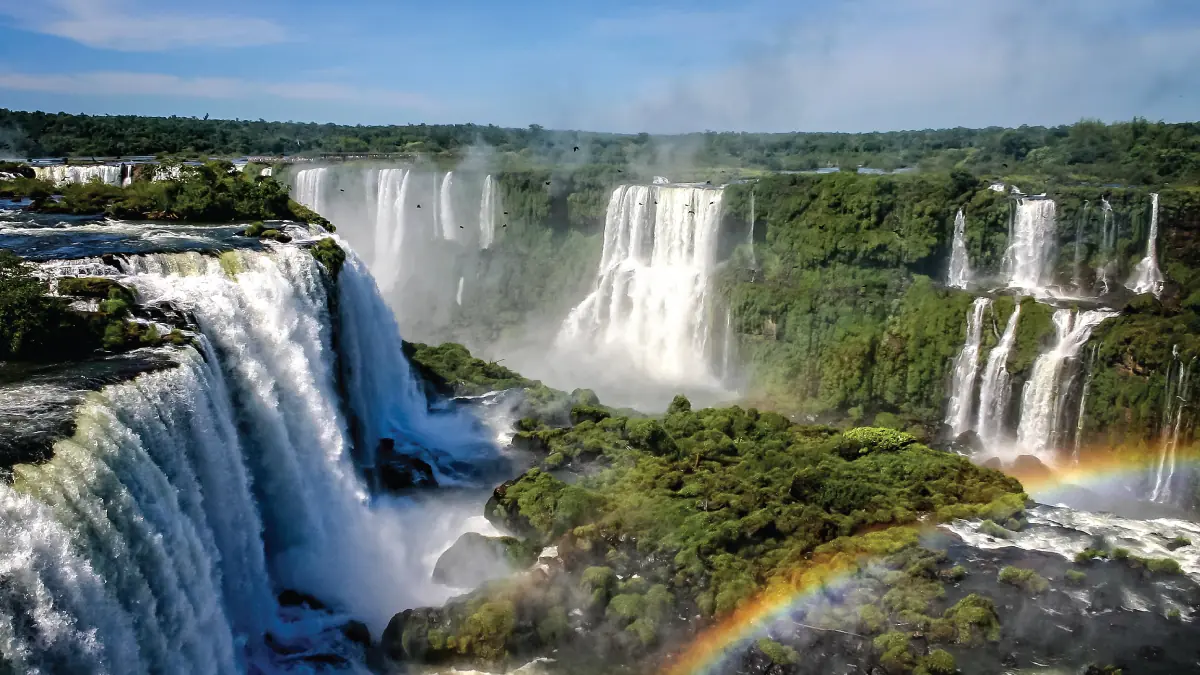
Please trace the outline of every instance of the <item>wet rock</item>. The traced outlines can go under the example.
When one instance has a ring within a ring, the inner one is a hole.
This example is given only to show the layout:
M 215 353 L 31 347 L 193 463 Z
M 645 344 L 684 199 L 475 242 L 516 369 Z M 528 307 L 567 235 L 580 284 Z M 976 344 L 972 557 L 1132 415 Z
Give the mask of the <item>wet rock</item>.
M 279 594 L 278 599 L 279 604 L 284 607 L 305 607 L 312 610 L 325 610 L 327 607 L 323 602 L 311 595 L 292 589 L 285 589 Z
M 1009 472 L 1020 479 L 1037 481 L 1046 479 L 1053 476 L 1053 471 L 1046 466 L 1042 461 L 1035 456 L 1031 455 L 1019 455 L 1011 464 L 1008 468 Z
M 1004 468 L 1003 462 L 997 457 L 991 457 L 982 463 L 982 467 L 993 469 L 1001 472 Z
M 416 487 L 423 488 L 437 486 L 437 482 L 431 465 L 417 457 L 396 452 L 395 441 L 389 438 L 383 438 L 380 442 L 376 457 L 380 482 L 385 489 L 391 491 L 398 491 Z
M 537 553 L 514 537 L 489 537 L 469 531 L 463 535 L 439 557 L 432 574 L 432 580 L 437 583 L 459 588 L 474 588 L 490 580 L 507 576 L 516 570 L 528 566 Z
M 371 637 L 369 629 L 365 623 L 355 620 L 351 620 L 341 627 L 342 634 L 351 642 L 367 647 L 371 647 Z
M 969 455 L 974 455 L 983 451 L 984 447 L 979 435 L 973 430 L 969 430 L 958 435 L 953 442 L 954 449 Z

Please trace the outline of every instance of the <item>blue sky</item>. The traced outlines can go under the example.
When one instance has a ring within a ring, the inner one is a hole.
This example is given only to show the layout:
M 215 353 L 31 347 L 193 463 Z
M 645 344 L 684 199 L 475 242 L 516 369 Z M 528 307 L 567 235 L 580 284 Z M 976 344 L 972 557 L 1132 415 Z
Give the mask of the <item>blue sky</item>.
M 369 124 L 467 122 L 621 131 L 859 131 L 938 127 L 1067 123 L 1086 117 L 1116 120 L 1140 116 L 1171 121 L 1200 120 L 1200 3 L 1195 0 L 744 0 L 740 2 L 477 0 L 386 1 L 382 0 L 204 0 L 0 0 L 0 107 L 95 113 L 172 114 Z

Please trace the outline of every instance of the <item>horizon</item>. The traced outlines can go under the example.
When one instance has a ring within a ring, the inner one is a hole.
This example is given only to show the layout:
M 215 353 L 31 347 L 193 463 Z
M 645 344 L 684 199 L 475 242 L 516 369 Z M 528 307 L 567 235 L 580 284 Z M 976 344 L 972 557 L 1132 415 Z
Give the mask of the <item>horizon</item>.
M 1189 122 L 1199 108 L 1200 6 L 1153 0 L 1058 3 L 1048 8 L 1029 0 L 1017 0 L 1002 7 L 962 6 L 949 0 L 831 2 L 756 0 L 731 9 L 714 2 L 663 2 L 651 10 L 621 1 L 601 9 L 564 7 L 537 0 L 502 8 L 471 0 L 450 8 L 360 0 L 350 9 L 268 0 L 248 11 L 226 0 L 184 9 L 140 0 L 49 0 L 34 7 L 0 0 L 0 90 L 9 109 L 96 115 L 127 115 L 372 126 L 472 124 L 594 133 L 674 135 L 705 133 L 879 133 L 944 129 L 1068 125 L 1081 120 Z

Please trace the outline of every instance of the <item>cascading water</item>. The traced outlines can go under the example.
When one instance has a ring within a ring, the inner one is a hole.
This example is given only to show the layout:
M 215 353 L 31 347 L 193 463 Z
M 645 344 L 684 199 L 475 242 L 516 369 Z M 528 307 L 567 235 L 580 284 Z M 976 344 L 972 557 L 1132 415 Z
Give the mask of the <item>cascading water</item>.
M 440 224 L 442 239 L 453 241 L 459 239 L 458 226 L 454 212 L 453 192 L 454 188 L 454 172 L 446 172 L 442 180 L 438 194 L 438 220 Z
M 1191 359 L 1185 366 L 1179 356 L 1178 345 L 1173 347 L 1172 367 L 1177 375 L 1173 388 L 1171 380 L 1171 370 L 1168 371 L 1163 414 L 1160 436 L 1162 446 L 1150 496 L 1152 502 L 1169 503 L 1172 497 L 1172 491 L 1176 470 L 1176 454 L 1181 431 L 1184 427 L 1185 410 L 1190 404 L 1190 375 L 1196 359 Z
M 755 192 L 752 190 L 749 198 L 748 239 L 747 241 L 750 255 L 751 267 L 756 269 L 757 265 L 754 244 L 754 237 L 756 214 Z
M 1102 286 L 1102 292 L 1107 295 L 1110 290 L 1110 278 L 1114 276 L 1116 262 L 1114 258 L 1116 239 L 1116 225 L 1112 207 L 1106 199 L 1101 199 L 1101 227 L 1100 250 L 1100 263 L 1096 270 L 1096 274 Z
M 706 354 L 709 278 L 714 265 L 723 192 L 719 189 L 697 187 L 621 185 L 613 191 L 607 210 L 599 277 L 595 290 L 569 314 L 558 335 L 559 344 L 590 344 L 606 349 L 615 349 L 649 377 L 663 382 L 712 382 Z
M 374 232 L 375 240 L 372 252 L 372 265 L 379 287 L 386 292 L 395 286 L 403 266 L 399 264 L 407 228 L 407 212 L 411 173 L 408 169 L 383 169 L 378 171 L 375 182 Z
M 1009 355 L 1015 341 L 1021 305 L 1017 302 L 1008 320 L 1005 330 L 996 346 L 990 353 L 981 378 L 979 404 L 975 428 L 985 448 L 990 451 L 994 451 L 1004 439 L 1004 423 L 1011 392 L 1010 376 L 1006 368 Z
M 48 181 L 58 186 L 73 184 L 83 184 L 96 180 L 109 185 L 122 186 L 122 165 L 55 165 L 54 166 L 36 167 L 34 169 L 37 178 Z
M 1009 287 L 1040 292 L 1050 280 L 1056 233 L 1056 208 L 1054 200 L 1026 197 L 1019 199 L 1004 260 Z
M 231 673 L 285 671 L 291 668 L 264 641 L 265 634 L 302 652 L 315 627 L 284 617 L 273 595 L 280 588 L 311 592 L 341 611 L 368 621 L 376 633 L 399 608 L 444 601 L 447 591 L 428 587 L 420 576 L 404 572 L 425 566 L 396 510 L 369 503 L 351 460 L 350 425 L 342 414 L 336 375 L 340 365 L 349 404 L 367 448 L 386 435 L 438 456 L 486 452 L 487 443 L 474 441 L 461 418 L 432 416 L 402 354 L 399 334 L 363 265 L 351 253 L 338 279 L 340 320 L 336 359 L 323 275 L 311 255 L 297 247 L 277 247 L 268 253 L 234 252 L 215 258 L 192 254 L 131 256 L 125 278 L 144 301 L 169 301 L 191 312 L 200 326 L 199 347 L 176 351 L 180 366 L 102 389 L 79 409 L 75 436 L 57 443 L 49 463 L 15 466 L 12 485 L 0 484 L 0 662 L 22 673 Z M 375 583 L 398 572 L 407 580 L 400 585 Z
M 732 377 L 732 358 L 734 334 L 733 331 L 732 312 L 728 307 L 725 311 L 725 322 L 722 342 L 721 359 L 721 377 L 724 382 L 728 383 Z
M 1073 275 L 1073 281 L 1076 288 L 1082 290 L 1083 286 L 1083 268 L 1085 248 L 1084 247 L 1084 242 L 1090 207 L 1090 202 L 1085 201 L 1081 212 L 1077 219 L 1074 246 Z
M 951 394 L 945 422 L 956 436 L 970 429 L 973 409 L 975 385 L 979 369 L 979 355 L 982 339 L 983 315 L 992 302 L 989 298 L 976 298 L 967 317 L 966 337 L 963 348 L 955 359 L 951 387 Z
M 1136 293 L 1151 293 L 1156 297 L 1161 295 L 1164 282 L 1164 277 L 1158 266 L 1157 257 L 1157 247 L 1159 204 L 1159 193 L 1152 193 L 1152 207 L 1148 238 L 1146 255 L 1136 266 L 1133 274 L 1125 286 Z
M 950 287 L 959 288 L 966 288 L 970 281 L 971 273 L 965 238 L 965 217 L 963 212 L 960 208 L 956 214 L 947 283 Z
M 1062 415 L 1069 388 L 1069 378 L 1064 378 L 1064 371 L 1069 361 L 1074 360 L 1091 335 L 1092 330 L 1103 321 L 1118 313 L 1108 310 L 1092 310 L 1077 313 L 1067 309 L 1056 310 L 1053 317 L 1057 339 L 1054 347 L 1037 358 L 1023 392 L 1016 452 L 1038 456 L 1045 463 L 1055 463 L 1054 453 L 1059 443 L 1058 435 L 1063 430 Z
M 495 226 L 497 206 L 495 182 L 491 175 L 487 175 L 484 181 L 480 206 L 479 222 L 480 236 L 479 245 L 481 249 L 489 249 L 493 243 L 495 236 Z
M 458 283 L 456 294 L 456 304 L 461 307 L 462 301 L 463 295 L 465 278 L 460 275 Z
M 1086 405 L 1093 377 L 1095 373 L 1095 368 L 1098 351 L 1098 345 L 1093 345 L 1088 363 L 1080 398 L 1077 416 L 1072 458 L 1075 463 L 1079 461 L 1085 423 Z
M 329 170 L 324 167 L 302 169 L 296 173 L 294 181 L 295 191 L 293 199 L 319 214 L 325 213 L 324 192 L 325 180 Z

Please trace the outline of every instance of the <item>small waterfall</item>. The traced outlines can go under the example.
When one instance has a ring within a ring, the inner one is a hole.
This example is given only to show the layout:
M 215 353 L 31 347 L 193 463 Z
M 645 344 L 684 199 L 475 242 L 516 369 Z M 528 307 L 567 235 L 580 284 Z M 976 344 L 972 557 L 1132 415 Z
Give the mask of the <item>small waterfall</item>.
M 496 207 L 495 181 L 491 175 L 486 175 L 481 198 L 479 219 L 480 239 L 479 244 L 481 249 L 489 249 L 493 243 L 495 235 Z
M 560 329 L 558 340 L 566 346 L 588 344 L 615 349 L 651 378 L 666 382 L 711 381 L 706 356 L 709 279 L 714 265 L 723 191 L 715 188 L 623 185 L 614 190 L 607 209 L 602 254 L 597 284 L 591 294 L 572 310 Z
M 1016 214 L 1012 224 L 1009 245 L 1004 258 L 1009 287 L 1041 292 L 1051 279 L 1056 233 L 1056 208 L 1054 200 L 1024 197 L 1018 201 Z
M 1086 227 L 1090 205 L 1090 201 L 1085 201 L 1080 215 L 1077 220 L 1076 226 L 1074 246 L 1073 275 L 1073 281 L 1076 288 L 1082 290 L 1083 286 L 1083 266 L 1085 250 L 1083 244 L 1085 237 Z
M 970 281 L 971 274 L 965 237 L 965 217 L 963 212 L 960 208 L 956 215 L 947 283 L 951 287 L 965 289 Z
M 981 345 L 983 318 L 985 311 L 991 304 L 990 298 L 976 298 L 967 316 L 966 335 L 963 347 L 955 360 L 951 386 L 951 396 L 945 420 L 955 437 L 971 428 L 971 415 L 976 381 L 979 369 L 979 354 Z
M 1176 454 L 1181 431 L 1184 427 L 1185 408 L 1190 405 L 1190 377 L 1196 358 L 1192 358 L 1185 367 L 1179 356 L 1177 344 L 1173 348 L 1173 361 L 1168 370 L 1163 415 L 1160 433 L 1162 446 L 1150 498 L 1154 502 L 1169 503 L 1172 495 L 1172 486 L 1176 471 Z M 1172 368 L 1175 372 L 1176 379 L 1173 387 L 1171 382 Z
M 325 209 L 324 196 L 324 184 L 329 170 L 325 167 L 303 169 L 297 172 L 294 181 L 294 193 L 293 198 L 298 202 L 319 214 L 323 213 Z
M 1110 291 L 1110 279 L 1115 273 L 1115 246 L 1117 233 L 1114 215 L 1111 205 L 1105 198 L 1101 200 L 1101 227 L 1100 250 L 1100 261 L 1096 271 L 1097 276 L 1102 286 L 1102 293 L 1107 295 Z
M 725 321 L 721 357 L 721 377 L 723 381 L 727 383 L 731 380 L 732 372 L 733 327 L 732 322 L 732 311 L 726 307 L 725 314 Z
M 998 446 L 1003 439 L 1005 417 L 1011 393 L 1011 385 L 1010 376 L 1006 368 L 1008 358 L 1015 341 L 1021 305 L 1017 302 L 1009 318 L 1004 332 L 995 348 L 990 353 L 983 372 L 980 387 L 980 397 L 975 428 L 985 448 L 991 450 Z
M 1099 345 L 1093 345 L 1086 369 L 1085 377 L 1081 393 L 1077 417 L 1072 458 L 1075 463 L 1079 462 L 1082 441 L 1085 423 L 1086 406 L 1092 380 L 1095 373 L 1095 368 Z
M 438 221 L 440 225 L 442 239 L 453 241 L 459 239 L 458 226 L 454 212 L 453 195 L 454 177 L 453 170 L 445 174 L 442 180 L 438 194 Z
M 747 242 L 749 247 L 750 259 L 752 268 L 757 268 L 757 263 L 754 245 L 755 243 L 754 238 L 756 215 L 756 210 L 755 193 L 752 188 L 749 199 L 748 238 Z
M 460 276 L 458 282 L 456 294 L 456 304 L 460 307 L 462 304 L 462 300 L 463 294 L 465 277 Z
M 122 165 L 55 165 L 34 168 L 36 177 L 50 182 L 57 186 L 62 186 L 70 184 L 83 184 L 96 180 L 109 185 L 122 186 Z
M 1136 293 L 1151 293 L 1156 297 L 1160 296 L 1163 288 L 1164 277 L 1158 266 L 1157 257 L 1157 247 L 1159 204 L 1159 193 L 1152 193 L 1152 207 L 1146 255 L 1136 266 L 1133 274 L 1125 286 Z
M 1053 316 L 1057 339 L 1055 346 L 1037 358 L 1022 395 L 1021 415 L 1018 430 L 1018 445 L 1020 454 L 1031 454 L 1048 463 L 1054 463 L 1054 451 L 1058 445 L 1058 435 L 1061 431 L 1061 417 L 1068 390 L 1069 379 L 1063 376 L 1068 362 L 1077 358 L 1079 352 L 1090 337 L 1093 329 L 1104 320 L 1118 314 L 1108 310 L 1092 310 L 1077 313 L 1067 309 L 1059 309 Z

